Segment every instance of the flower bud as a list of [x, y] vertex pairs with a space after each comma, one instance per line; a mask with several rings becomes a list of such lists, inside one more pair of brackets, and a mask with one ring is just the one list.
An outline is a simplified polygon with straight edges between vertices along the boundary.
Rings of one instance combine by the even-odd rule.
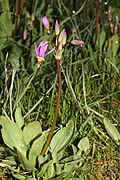
[[64, 35], [62, 43], [64, 46], [66, 44], [66, 40], [67, 36], [66, 32], [64, 32]]
[[26, 40], [27, 36], [27, 32], [25, 28], [23, 35], [23, 40]]
[[83, 45], [85, 43], [83, 41], [77, 40], [73, 40], [72, 42], [71, 40], [71, 44], [76, 45]]
[[57, 19], [55, 23], [55, 27], [56, 37], [60, 32], [60, 30], [58, 20]]
[[63, 29], [59, 36], [58, 41], [58, 42], [62, 42], [64, 38], [65, 29]]
[[57, 50], [55, 54], [56, 61], [57, 60], [61, 60], [62, 56], [63, 50], [59, 50], [61, 51]]

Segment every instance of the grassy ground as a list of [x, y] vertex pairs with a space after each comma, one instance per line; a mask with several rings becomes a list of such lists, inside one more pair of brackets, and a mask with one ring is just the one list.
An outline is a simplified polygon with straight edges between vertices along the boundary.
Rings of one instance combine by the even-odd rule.
[[[61, 1], [51, 2], [51, 6], [46, 4], [42, 0], [40, 5], [36, 0], [30, 8], [29, 2], [24, 5], [30, 14], [34, 11], [36, 17], [45, 15], [48, 16], [51, 24], [51, 34], [47, 34], [39, 18], [34, 26], [31, 39], [31, 32], [29, 27], [30, 19], [26, 18], [24, 8], [19, 20], [16, 31], [16, 35], [12, 34], [7, 36], [0, 44], [1, 65], [0, 66], [1, 73], [0, 88], [1, 92], [0, 97], [1, 114], [7, 116], [11, 119], [15, 117], [15, 111], [17, 107], [21, 108], [24, 119], [24, 126], [31, 122], [36, 121], [40, 122], [42, 127], [43, 131], [49, 130], [53, 120], [56, 102], [57, 90], [57, 74], [55, 60], [53, 55], [46, 56], [45, 60], [37, 70], [37, 60], [35, 56], [35, 50], [32, 42], [36, 39], [37, 43], [44, 39], [55, 43], [54, 22], [56, 18], [60, 21], [61, 29], [65, 27], [68, 35], [67, 40], [69, 42], [76, 37], [82, 39], [85, 43], [82, 47], [67, 45], [61, 62], [62, 80], [62, 85], [61, 100], [55, 132], [58, 132], [62, 127], [63, 129], [72, 117], [75, 122], [75, 131], [73, 136], [65, 148], [62, 158], [66, 158], [76, 154], [79, 149], [78, 144], [82, 138], [87, 137], [89, 140], [89, 147], [85, 150], [85, 145], [80, 155], [81, 159], [77, 162], [71, 160], [72, 169], [67, 176], [52, 176], [48, 179], [62, 179], [101, 180], [119, 180], [120, 176], [120, 159], [119, 144], [114, 139], [114, 132], [104, 125], [104, 119], [110, 121], [119, 132], [120, 126], [120, 99], [119, 95], [120, 91], [120, 66], [119, 59], [120, 55], [119, 50], [119, 32], [115, 35], [111, 33], [108, 41], [107, 20], [101, 18], [101, 26], [97, 42], [95, 39], [95, 30], [96, 26], [95, 21], [96, 15], [93, 14], [91, 20], [89, 20], [91, 13], [89, 8], [85, 15], [88, 4], [85, 4], [82, 10], [78, 9], [73, 3], [73, 7], [76, 8], [76, 14], [70, 14], [72, 10]], [[47, 175], [43, 174], [43, 178], [38, 175], [42, 168], [42, 166], [35, 171], [29, 172], [23, 168], [16, 155], [16, 151], [12, 150], [6, 146], [1, 135], [0, 160], [0, 179], [47, 179]], [[22, 34], [25, 27], [27, 28], [28, 36], [25, 42], [22, 38]], [[8, 6], [12, 13], [15, 9], [12, 1]], [[1, 5], [1, 14], [5, 11], [4, 2]], [[52, 154], [47, 161], [48, 163], [53, 158]], [[1, 19], [7, 22], [9, 19], [5, 19], [1, 15]], [[12, 23], [16, 21], [11, 15]], [[3, 27], [0, 33], [4, 35]], [[96, 14], [97, 5], [97, 3], [94, 10]], [[104, 5], [100, 11], [104, 11]], [[65, 163], [66, 167], [69, 163]], [[57, 6], [58, 11], [55, 10]]]

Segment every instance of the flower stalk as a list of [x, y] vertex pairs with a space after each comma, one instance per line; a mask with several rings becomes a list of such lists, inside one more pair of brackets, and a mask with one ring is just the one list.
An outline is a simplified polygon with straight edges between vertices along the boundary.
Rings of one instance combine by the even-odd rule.
[[47, 149], [49, 145], [53, 135], [55, 128], [57, 120], [58, 113], [60, 102], [61, 91], [62, 85], [61, 76], [60, 61], [61, 60], [56, 60], [57, 69], [58, 77], [58, 94], [56, 103], [56, 107], [53, 121], [51, 129], [49, 134], [45, 145], [43, 149], [41, 154], [44, 156]]

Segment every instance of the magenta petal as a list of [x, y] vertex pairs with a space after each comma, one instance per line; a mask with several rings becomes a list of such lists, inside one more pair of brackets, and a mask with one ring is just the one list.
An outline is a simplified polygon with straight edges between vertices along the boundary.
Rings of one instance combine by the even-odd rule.
[[46, 52], [48, 45], [48, 41], [45, 41], [44, 44], [44, 48], [45, 52]]
[[[38, 48], [36, 42], [34, 44], [35, 49], [36, 53], [38, 59], [40, 58], [41, 59], [42, 58], [43, 59], [46, 54], [50, 54], [51, 52], [55, 50], [55, 48], [54, 48], [49, 52], [45, 54], [46, 51], [48, 46], [48, 41], [43, 41], [39, 44]], [[42, 61], [40, 61], [40, 62], [41, 62]], [[38, 61], [39, 61], [39, 60], [38, 60]]]
[[34, 46], [36, 53], [37, 57], [38, 56], [38, 52], [36, 42], [34, 42]]
[[58, 20], [56, 20], [55, 25], [55, 26], [59, 26]]
[[55, 50], [55, 47], [53, 48], [48, 52], [45, 54], [45, 56], [49, 54]]
[[43, 46], [41, 46], [41, 54], [44, 58], [45, 54], [45, 53], [47, 49], [48, 45], [48, 41], [45, 41], [43, 44]]
[[44, 57], [43, 49], [44, 45], [44, 41], [42, 41], [39, 45], [37, 49], [38, 53], [39, 58], [40, 57]]
[[40, 46], [44, 46], [44, 41], [43, 41], [38, 45]]

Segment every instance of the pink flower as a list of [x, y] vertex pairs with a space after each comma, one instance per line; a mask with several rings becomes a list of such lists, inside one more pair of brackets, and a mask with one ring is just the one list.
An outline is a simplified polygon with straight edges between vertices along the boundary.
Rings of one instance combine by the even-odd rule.
[[48, 54], [49, 54], [56, 49], [54, 48], [52, 48], [51, 51], [50, 51], [47, 53], [45, 53], [47, 49], [48, 45], [48, 41], [44, 41], [46, 42], [42, 41], [37, 48], [36, 41], [34, 44], [35, 49], [38, 61], [38, 67], [39, 67], [41, 63], [44, 59], [44, 57]]
[[73, 40], [72, 42], [71, 40], [71, 44], [76, 45], [83, 45], [85, 43], [83, 41], [77, 40]]
[[44, 61], [44, 57], [46, 54], [45, 53], [47, 49], [48, 45], [48, 41], [43, 42], [45, 41], [43, 41], [39, 44], [38, 48], [35, 42], [34, 45], [37, 57], [38, 61], [38, 67], [41, 63], [43, 59]]
[[45, 15], [42, 19], [42, 22], [46, 29], [48, 30], [50, 27], [49, 21], [48, 20], [46, 16]]

